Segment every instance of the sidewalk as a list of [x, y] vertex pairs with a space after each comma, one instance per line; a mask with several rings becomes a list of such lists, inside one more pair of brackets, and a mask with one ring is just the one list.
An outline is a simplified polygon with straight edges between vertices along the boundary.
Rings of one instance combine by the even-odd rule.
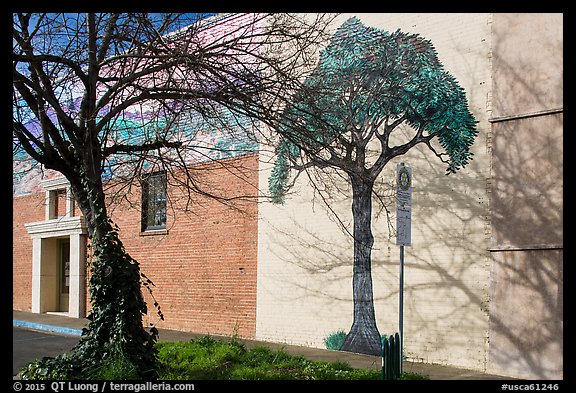
[[[376, 369], [380, 371], [381, 363], [380, 357], [308, 347], [243, 339], [239, 339], [248, 349], [257, 345], [263, 345], [275, 349], [283, 349], [290, 354], [301, 355], [310, 360], [339, 361], [344, 361], [354, 368]], [[13, 325], [29, 329], [54, 332], [60, 334], [72, 335], [80, 337], [82, 329], [87, 325], [87, 320], [74, 318], [56, 314], [37, 314], [13, 310]], [[515, 378], [503, 376], [487, 374], [477, 371], [441, 365], [403, 361], [403, 368], [404, 372], [413, 372], [429, 376], [430, 380], [510, 380]], [[186, 341], [202, 335], [199, 334], [163, 329], [159, 329], [159, 341]]]

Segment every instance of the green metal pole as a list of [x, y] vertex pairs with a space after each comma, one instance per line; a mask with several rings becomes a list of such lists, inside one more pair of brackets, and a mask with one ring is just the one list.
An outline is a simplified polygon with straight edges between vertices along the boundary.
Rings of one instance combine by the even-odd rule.
[[382, 361], [381, 365], [382, 371], [382, 380], [384, 380], [386, 379], [385, 366], [385, 347], [386, 341], [385, 337], [383, 340], [381, 337], [382, 351]]
[[402, 244], [400, 247], [400, 273], [399, 296], [399, 334], [400, 338], [399, 369], [400, 373], [402, 373], [403, 342], [403, 299], [404, 277], [404, 247]]

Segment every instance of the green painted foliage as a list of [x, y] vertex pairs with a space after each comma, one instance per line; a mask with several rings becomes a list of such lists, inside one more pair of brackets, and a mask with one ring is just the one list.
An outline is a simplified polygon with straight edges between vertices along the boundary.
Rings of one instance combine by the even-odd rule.
[[469, 110], [465, 93], [454, 77], [445, 71], [431, 42], [415, 34], [408, 34], [398, 30], [392, 33], [364, 25], [355, 17], [349, 19], [338, 28], [327, 48], [321, 52], [319, 63], [293, 101], [284, 111], [282, 126], [277, 129], [282, 138], [277, 149], [277, 162], [270, 179], [269, 190], [274, 201], [281, 203], [288, 186], [290, 162], [294, 162], [303, 150], [308, 156], [313, 156], [327, 146], [337, 146], [342, 143], [341, 136], [347, 136], [347, 140], [356, 142], [350, 135], [355, 131], [369, 132], [371, 128], [401, 119], [416, 130], [423, 126], [427, 134], [436, 136], [449, 158], [447, 172], [454, 172], [467, 164], [473, 155], [469, 150], [477, 135], [476, 120]]
[[326, 349], [335, 350], [340, 350], [345, 340], [346, 334], [346, 333], [342, 328], [337, 331], [329, 334], [324, 340], [324, 342]]

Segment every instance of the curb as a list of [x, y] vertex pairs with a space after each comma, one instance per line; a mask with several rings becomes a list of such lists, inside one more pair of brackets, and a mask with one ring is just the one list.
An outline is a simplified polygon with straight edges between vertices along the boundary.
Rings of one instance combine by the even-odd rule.
[[13, 326], [26, 328], [35, 330], [46, 331], [62, 334], [76, 336], [80, 337], [82, 334], [82, 329], [77, 329], [59, 326], [37, 323], [27, 321], [17, 320], [13, 320]]

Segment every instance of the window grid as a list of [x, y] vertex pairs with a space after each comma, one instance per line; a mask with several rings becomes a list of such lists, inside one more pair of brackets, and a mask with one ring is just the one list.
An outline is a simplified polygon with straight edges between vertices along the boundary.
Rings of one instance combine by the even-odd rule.
[[166, 173], [152, 173], [143, 183], [142, 231], [162, 229], [166, 229]]

